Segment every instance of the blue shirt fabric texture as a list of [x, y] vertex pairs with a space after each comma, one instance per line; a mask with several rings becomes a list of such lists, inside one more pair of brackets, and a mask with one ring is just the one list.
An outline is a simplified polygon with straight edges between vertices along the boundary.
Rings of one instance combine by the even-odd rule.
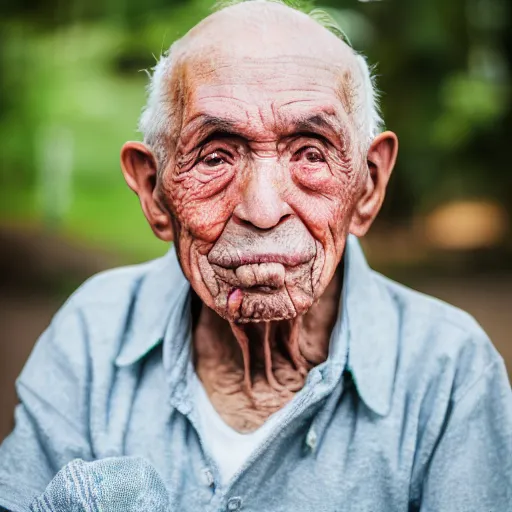
[[31, 511], [191, 511], [397, 512], [401, 511], [500, 512], [512, 511], [512, 393], [503, 361], [479, 325], [466, 313], [393, 282], [369, 269], [356, 237], [350, 236], [345, 250], [343, 289], [338, 317], [331, 336], [328, 359], [310, 371], [303, 389], [293, 398], [270, 436], [226, 486], [221, 484], [215, 463], [202, 447], [197, 414], [189, 389], [192, 380], [190, 286], [181, 270], [173, 247], [165, 257], [145, 264], [108, 271], [89, 279], [63, 306], [36, 345], [17, 382], [16, 428], [0, 447], [0, 506], [13, 512]]

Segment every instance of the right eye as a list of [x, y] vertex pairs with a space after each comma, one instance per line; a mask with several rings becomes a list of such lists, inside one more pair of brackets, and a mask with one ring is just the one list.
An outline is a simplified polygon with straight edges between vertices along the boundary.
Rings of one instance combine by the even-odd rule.
[[206, 166], [212, 168], [217, 167], [225, 163], [227, 163], [226, 158], [219, 152], [215, 151], [215, 152], [210, 153], [203, 157], [201, 160]]

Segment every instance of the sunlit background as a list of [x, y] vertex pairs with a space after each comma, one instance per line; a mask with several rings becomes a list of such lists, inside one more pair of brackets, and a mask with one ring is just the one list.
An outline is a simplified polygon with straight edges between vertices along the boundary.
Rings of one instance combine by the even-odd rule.
[[[167, 248], [153, 236], [145, 222], [136, 198], [125, 185], [119, 169], [119, 149], [125, 140], [140, 138], [135, 128], [145, 98], [146, 72], [171, 43], [211, 11], [211, 0], [45, 0], [10, 0], [0, 11], [0, 440], [10, 430], [15, 401], [14, 382], [36, 339], [67, 295], [91, 274], [115, 265], [139, 262], [163, 254]], [[372, 266], [405, 283], [469, 310], [484, 326], [512, 370], [512, 240], [509, 232], [512, 209], [512, 173], [509, 166], [512, 143], [511, 77], [512, 37], [510, 3], [506, 0], [386, 0], [380, 1], [326, 0], [320, 4], [335, 17], [357, 50], [364, 52], [377, 67], [385, 124], [398, 134], [401, 145], [399, 159], [381, 217], [364, 243]]]

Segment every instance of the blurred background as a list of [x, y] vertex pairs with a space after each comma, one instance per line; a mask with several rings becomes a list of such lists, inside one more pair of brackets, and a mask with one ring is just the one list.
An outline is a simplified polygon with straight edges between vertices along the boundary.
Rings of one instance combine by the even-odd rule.
[[[89, 275], [112, 266], [139, 262], [163, 254], [167, 248], [153, 236], [145, 222], [137, 200], [124, 183], [119, 169], [119, 150], [125, 140], [141, 138], [136, 131], [137, 119], [145, 100], [146, 72], [169, 45], [210, 12], [212, 0], [8, 0], [0, 9], [0, 441], [12, 427], [15, 401], [14, 383], [36, 339], [67, 296]], [[507, 0], [322, 0], [318, 6], [330, 11], [345, 31], [355, 49], [364, 52], [377, 67], [385, 124], [397, 133], [401, 143], [399, 159], [382, 214], [364, 244], [372, 266], [397, 280], [468, 310], [484, 326], [512, 370], [512, 243], [510, 228], [512, 209], [512, 173], [509, 166], [512, 143], [511, 73], [512, 57], [511, 3]]]

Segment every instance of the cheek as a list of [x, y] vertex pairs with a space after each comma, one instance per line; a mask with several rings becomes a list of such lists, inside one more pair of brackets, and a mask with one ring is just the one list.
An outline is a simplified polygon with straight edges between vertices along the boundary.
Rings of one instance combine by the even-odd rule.
[[290, 190], [290, 204], [300, 217], [316, 239], [326, 246], [337, 243], [337, 238], [345, 232], [350, 220], [357, 198], [358, 182], [356, 172], [348, 172], [336, 171], [332, 172], [326, 165], [325, 169], [315, 172], [304, 172], [300, 169], [295, 171], [293, 175], [293, 184]]
[[214, 242], [220, 235], [235, 206], [235, 197], [230, 184], [233, 180], [235, 170], [214, 175], [206, 176], [195, 173], [186, 173], [172, 177], [166, 185], [166, 195], [169, 199], [171, 211], [183, 228], [193, 237], [209, 242]]

